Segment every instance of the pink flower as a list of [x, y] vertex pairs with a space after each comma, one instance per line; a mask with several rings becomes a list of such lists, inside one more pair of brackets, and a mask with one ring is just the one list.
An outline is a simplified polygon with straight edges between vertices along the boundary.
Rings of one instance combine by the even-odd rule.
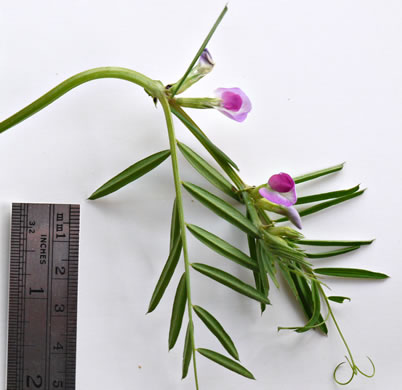
[[293, 207], [297, 200], [297, 196], [295, 188], [295, 183], [291, 176], [286, 173], [281, 172], [281, 173], [271, 176], [266, 187], [259, 188], [259, 194], [263, 197], [271, 202], [285, 207], [286, 215], [292, 223], [300, 229], [301, 229], [301, 219], [299, 214], [295, 207]]
[[219, 88], [215, 90], [215, 95], [221, 100], [220, 105], [216, 107], [222, 113], [230, 118], [240, 122], [244, 121], [251, 110], [252, 106], [250, 101], [246, 94], [239, 88]]

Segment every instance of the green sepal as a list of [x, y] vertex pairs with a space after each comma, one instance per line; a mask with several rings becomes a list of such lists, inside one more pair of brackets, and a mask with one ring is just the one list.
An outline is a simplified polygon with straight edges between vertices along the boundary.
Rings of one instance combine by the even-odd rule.
[[143, 159], [137, 162], [126, 169], [108, 181], [96, 190], [88, 199], [93, 200], [103, 197], [118, 190], [123, 187], [139, 178], [147, 173], [162, 163], [166, 159], [170, 156], [170, 150], [166, 150], [154, 154]]

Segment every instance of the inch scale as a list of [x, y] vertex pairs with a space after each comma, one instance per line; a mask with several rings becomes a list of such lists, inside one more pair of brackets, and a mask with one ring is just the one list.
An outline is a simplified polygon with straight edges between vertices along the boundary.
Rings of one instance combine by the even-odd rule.
[[78, 266], [79, 226], [80, 205], [13, 203], [12, 211], [9, 304], [8, 364], [7, 379], [7, 390], [75, 390], [77, 296]]

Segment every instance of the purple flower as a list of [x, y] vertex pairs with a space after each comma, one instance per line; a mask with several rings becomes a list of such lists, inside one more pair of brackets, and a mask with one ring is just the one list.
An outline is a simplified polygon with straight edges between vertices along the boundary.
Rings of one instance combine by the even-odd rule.
[[259, 188], [259, 194], [263, 197], [271, 202], [285, 207], [286, 215], [294, 225], [301, 229], [301, 219], [299, 214], [295, 207], [293, 207], [297, 200], [297, 196], [295, 188], [295, 183], [291, 176], [286, 173], [281, 172], [281, 173], [271, 176], [266, 187]]
[[237, 88], [219, 88], [215, 90], [215, 95], [221, 100], [220, 105], [216, 108], [222, 113], [230, 118], [235, 120], [241, 122], [245, 120], [252, 107], [251, 103], [248, 97], [241, 89]]

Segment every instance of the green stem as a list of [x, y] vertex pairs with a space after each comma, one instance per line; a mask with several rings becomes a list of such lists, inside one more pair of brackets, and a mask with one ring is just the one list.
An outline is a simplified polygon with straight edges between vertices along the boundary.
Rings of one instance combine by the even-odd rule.
[[335, 317], [332, 310], [331, 306], [327, 297], [323, 290], [322, 286], [320, 284], [319, 287], [320, 291], [325, 301], [330, 315], [343, 342], [345, 346], [351, 360], [351, 362], [355, 367], [355, 363], [350, 349], [346, 340], [343, 335], [343, 334]]
[[163, 87], [162, 83], [151, 79], [142, 74], [129, 69], [118, 67], [99, 67], [79, 73], [69, 78], [61, 83], [38, 99], [2, 122], [0, 122], [0, 133], [10, 128], [28, 118], [44, 108], [72, 89], [86, 82], [103, 78], [114, 78], [126, 80], [134, 83], [142, 87], [153, 97], [159, 97], [163, 91]]
[[[165, 95], [162, 94], [159, 99], [164, 111], [168, 132], [171, 155], [173, 173], [179, 219], [183, 249], [183, 254], [185, 267], [185, 271], [187, 298], [189, 323], [192, 324], [192, 304], [191, 297], [190, 274], [190, 265], [188, 255], [188, 249], [186, 235], [186, 227], [184, 217], [183, 205], [181, 187], [181, 182], [179, 173], [177, 153], [176, 142], [172, 115], [168, 101]], [[191, 332], [191, 340], [193, 352], [193, 362], [195, 382], [197, 390], [199, 389], [198, 380], [196, 361], [196, 353], [194, 338], [194, 332]]]

